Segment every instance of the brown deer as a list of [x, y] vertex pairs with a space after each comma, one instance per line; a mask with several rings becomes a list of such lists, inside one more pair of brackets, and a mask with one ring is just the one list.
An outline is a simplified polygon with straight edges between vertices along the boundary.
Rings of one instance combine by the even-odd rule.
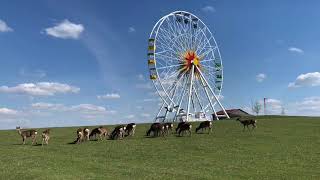
[[103, 137], [106, 138], [108, 134], [108, 133], [107, 129], [101, 126], [97, 128], [94, 128], [91, 132], [89, 136], [89, 140], [90, 138], [91, 140], [94, 135], [95, 139], [98, 137], [96, 137], [98, 134], [101, 141]]
[[121, 125], [117, 126], [116, 126], [110, 135], [110, 139], [116, 140], [117, 139], [123, 139], [125, 133], [126, 127], [127, 126]]
[[177, 134], [182, 125], [186, 123], [187, 122], [182, 121], [180, 122], [179, 122], [177, 127], [176, 130], [176, 134]]
[[246, 126], [248, 130], [249, 129], [249, 125], [252, 125], [252, 129], [256, 128], [257, 127], [256, 122], [257, 124], [257, 121], [253, 119], [241, 120], [239, 119], [241, 118], [237, 118], [236, 121], [238, 121], [242, 124], [244, 128], [243, 129], [244, 132]]
[[23, 145], [24, 145], [27, 138], [31, 138], [32, 140], [32, 146], [35, 142], [37, 144], [36, 140], [37, 132], [37, 131], [33, 129], [29, 130], [21, 130], [21, 128], [20, 127], [16, 127], [16, 129], [21, 136], [23, 141]]
[[46, 129], [46, 130], [42, 132], [42, 147], [44, 144], [44, 142], [47, 146], [50, 138], [49, 134], [50, 136], [50, 129]]
[[189, 132], [189, 136], [191, 136], [192, 132], [191, 133], [192, 125], [189, 123], [185, 122], [185, 123], [181, 125], [178, 131], [179, 136], [183, 136], [183, 135], [187, 130]]
[[129, 123], [126, 127], [125, 131], [125, 135], [128, 136], [134, 136], [136, 127], [136, 124], [134, 123]]
[[163, 124], [159, 123], [153, 123], [148, 131], [147, 130], [146, 136], [151, 136], [151, 132], [153, 135], [153, 137], [160, 136], [160, 135], [164, 136], [164, 130], [165, 128]]
[[202, 132], [206, 130], [208, 128], [209, 129], [208, 133], [212, 132], [212, 121], [203, 121], [203, 123], [202, 121], [196, 129], [196, 132], [197, 134], [200, 129]]
[[164, 131], [166, 135], [170, 135], [168, 134], [171, 133], [174, 127], [173, 123], [172, 123], [166, 122], [168, 123], [164, 123]]

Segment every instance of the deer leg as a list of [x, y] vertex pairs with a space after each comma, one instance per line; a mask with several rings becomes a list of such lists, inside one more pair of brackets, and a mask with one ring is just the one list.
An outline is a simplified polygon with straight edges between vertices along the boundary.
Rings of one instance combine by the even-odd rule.
[[189, 131], [189, 135], [190, 137], [192, 133], [190, 129], [187, 131]]
[[23, 139], [23, 143], [21, 144], [25, 145], [25, 137], [21, 138]]
[[33, 135], [32, 140], [32, 146], [34, 144], [35, 138]]

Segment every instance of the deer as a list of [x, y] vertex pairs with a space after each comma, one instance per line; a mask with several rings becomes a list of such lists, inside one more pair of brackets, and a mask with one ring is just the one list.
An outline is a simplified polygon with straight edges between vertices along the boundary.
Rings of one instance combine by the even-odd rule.
[[179, 121], [177, 128], [174, 130], [176, 130], [176, 134], [177, 134], [182, 125], [186, 123], [187, 122], [182, 121], [180, 123]]
[[84, 140], [89, 141], [90, 140], [89, 135], [90, 135], [90, 131], [86, 126], [83, 130], [83, 132]]
[[203, 121], [203, 123], [202, 121], [196, 129], [196, 132], [197, 134], [200, 129], [202, 132], [208, 128], [209, 129], [208, 133], [209, 135], [211, 131], [212, 133], [212, 121]]
[[151, 134], [152, 133], [153, 133], [153, 137], [160, 136], [160, 135], [164, 136], [164, 130], [165, 128], [163, 124], [159, 123], [153, 123], [148, 131], [147, 130], [146, 136], [150, 136]]
[[112, 140], [119, 139], [123, 139], [125, 133], [126, 127], [127, 126], [121, 125], [117, 126], [116, 126], [110, 135], [110, 139], [114, 139]]
[[189, 132], [189, 136], [191, 136], [192, 132], [191, 133], [192, 125], [189, 123], [185, 122], [185, 123], [181, 125], [178, 131], [179, 136], [183, 136], [183, 135], [187, 130]]
[[32, 146], [35, 142], [37, 144], [36, 140], [37, 132], [36, 130], [32, 129], [28, 130], [24, 130], [22, 131], [20, 127], [16, 127], [16, 129], [21, 137], [22, 137], [23, 143], [24, 146], [25, 144], [25, 142], [27, 138], [31, 138], [32, 140]]
[[134, 136], [136, 127], [136, 124], [134, 123], [129, 123], [126, 127], [125, 131], [125, 135], [128, 136]]
[[90, 138], [91, 140], [94, 135], [95, 139], [98, 134], [101, 141], [104, 136], [104, 138], [107, 137], [108, 133], [107, 129], [101, 126], [97, 128], [94, 128], [91, 132], [89, 136], [89, 140]]
[[42, 147], [44, 144], [44, 142], [47, 146], [50, 138], [49, 133], [50, 135], [50, 129], [47, 129], [43, 131], [42, 134]]
[[75, 143], [79, 144], [79, 143], [83, 142], [84, 137], [83, 133], [83, 129], [81, 128], [77, 129], [77, 133], [76, 131], [77, 135], [77, 138], [75, 142]]
[[174, 127], [173, 123], [171, 123], [168, 122], [163, 124], [164, 126], [164, 131], [166, 134], [167, 136], [171, 131], [172, 133], [172, 131]]
[[244, 128], [243, 129], [244, 132], [246, 126], [248, 130], [249, 129], [249, 125], [252, 125], [252, 129], [256, 128], [257, 127], [256, 122], [257, 124], [257, 121], [253, 119], [241, 120], [239, 119], [241, 118], [237, 118], [236, 121], [238, 121], [242, 124]]

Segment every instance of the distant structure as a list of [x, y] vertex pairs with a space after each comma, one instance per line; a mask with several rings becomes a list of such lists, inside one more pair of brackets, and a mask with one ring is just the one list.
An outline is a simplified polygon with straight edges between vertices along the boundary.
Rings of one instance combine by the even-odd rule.
[[263, 101], [264, 99], [264, 115], [266, 115], [266, 102], [268, 98], [264, 98]]
[[[241, 109], [228, 109], [230, 110], [226, 110], [226, 111], [228, 114], [230, 118], [244, 117], [251, 116], [252, 116], [252, 115]], [[223, 114], [223, 111], [220, 111], [216, 113], [219, 115]], [[221, 118], [219, 119], [223, 119], [225, 118]], [[215, 119], [214, 116], [213, 119]]]

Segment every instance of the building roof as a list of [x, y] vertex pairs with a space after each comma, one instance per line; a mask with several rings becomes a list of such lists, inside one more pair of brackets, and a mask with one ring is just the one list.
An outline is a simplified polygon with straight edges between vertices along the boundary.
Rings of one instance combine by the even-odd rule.
[[[250, 114], [246, 112], [241, 109], [230, 109], [225, 111], [227, 112], [229, 116], [235, 115], [242, 116], [240, 115], [245, 116], [251, 116]], [[224, 115], [224, 113], [221, 109], [221, 111], [219, 111], [218, 110], [217, 115]]]

